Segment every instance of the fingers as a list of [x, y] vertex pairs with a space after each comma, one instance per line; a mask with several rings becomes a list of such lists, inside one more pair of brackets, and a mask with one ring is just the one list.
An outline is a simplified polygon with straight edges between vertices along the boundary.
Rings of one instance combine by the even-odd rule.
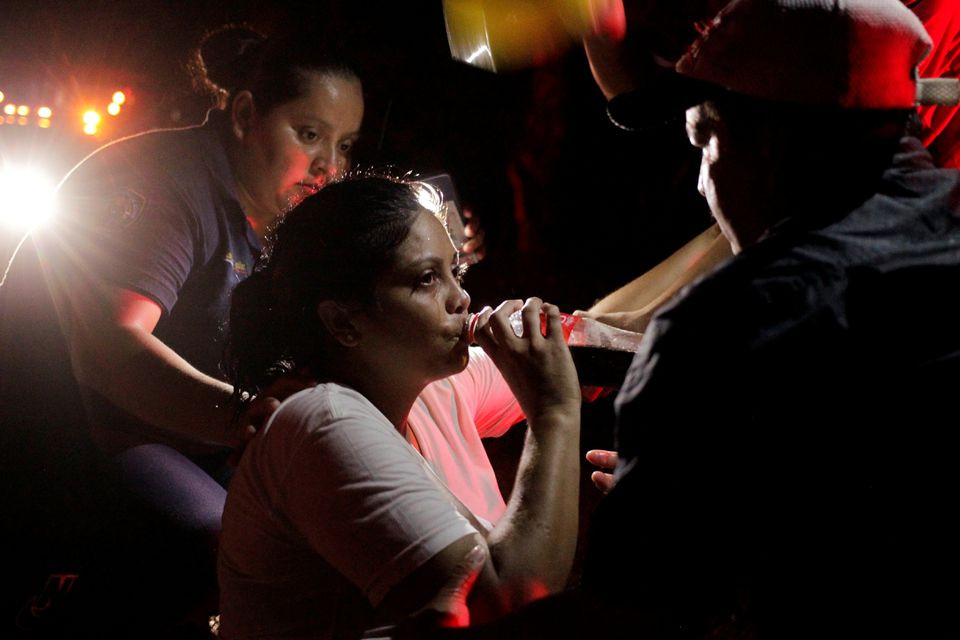
[[287, 374], [274, 381], [251, 401], [242, 418], [242, 423], [246, 426], [252, 427], [255, 431], [263, 427], [279, 406], [282, 400], [304, 389], [313, 387], [317, 385], [317, 381], [311, 378], [294, 374]]
[[468, 342], [471, 344], [477, 344], [477, 334], [485, 328], [493, 311], [492, 307], [486, 306], [481, 309], [481, 311], [473, 315], [470, 319], [468, 327]]
[[480, 231], [476, 236], [467, 240], [461, 248], [461, 255], [472, 257], [466, 261], [471, 264], [478, 262], [485, 257], [486, 250], [484, 232]]
[[[509, 300], [502, 303], [492, 313], [487, 306], [471, 320], [471, 326], [467, 334], [481, 346], [505, 345], [512, 342], [516, 345], [523, 341], [538, 344], [544, 340], [553, 340], [564, 341], [563, 325], [559, 309], [554, 305], [547, 303], [536, 297], [532, 297], [523, 302], [519, 300]], [[521, 336], [517, 336], [515, 330], [511, 324], [510, 317], [519, 309], [522, 328]], [[489, 340], [482, 340], [485, 334]]]
[[495, 353], [501, 345], [507, 344], [507, 340], [518, 340], [510, 325], [509, 316], [514, 312], [522, 308], [523, 302], [519, 300], [508, 300], [503, 302], [494, 310], [488, 313], [486, 317], [478, 320], [474, 336], [478, 344], [489, 353]]
[[245, 424], [247, 425], [242, 425], [237, 429], [236, 436], [243, 443], [248, 443], [256, 434], [258, 428], [251, 424]]
[[613, 474], [611, 474], [599, 471], [594, 471], [591, 475], [591, 479], [593, 483], [602, 493], [607, 494], [614, 488], [616, 483]]
[[521, 310], [521, 317], [523, 325], [523, 334], [528, 337], [531, 343], [538, 344], [543, 340], [543, 336], [541, 332], [541, 309], [543, 309], [543, 302], [540, 298], [529, 298], [525, 301]]
[[484, 258], [486, 252], [485, 237], [485, 232], [475, 217], [473, 211], [466, 207], [463, 212], [463, 218], [465, 222], [464, 229], [464, 234], [465, 240], [460, 250], [462, 259], [466, 262], [471, 264], [478, 262]]
[[618, 465], [618, 452], [606, 450], [591, 450], [586, 453], [586, 460], [590, 463], [604, 470], [611, 471]]
[[255, 429], [261, 428], [280, 405], [280, 401], [276, 397], [259, 395], [250, 404], [246, 412], [245, 421], [247, 425], [251, 426]]
[[605, 449], [591, 449], [587, 454], [587, 462], [600, 467], [604, 471], [595, 471], [590, 474], [590, 480], [592, 480], [595, 487], [604, 493], [609, 493], [617, 483], [612, 473], [606, 473], [615, 469], [620, 459], [616, 451], [608, 451]]
[[564, 333], [559, 308], [554, 305], [547, 303], [543, 303], [541, 309], [543, 315], [545, 319], [544, 325], [546, 330], [544, 334], [547, 339], [564, 341]]
[[617, 452], [606, 450], [591, 450], [586, 453], [586, 458], [588, 462], [601, 468], [601, 471], [594, 471], [591, 475], [591, 480], [598, 489], [605, 494], [610, 492], [614, 487], [616, 483], [613, 474], [608, 472], [614, 470], [619, 460]]
[[466, 226], [464, 230], [464, 234], [467, 239], [462, 250], [465, 252], [476, 252], [479, 248], [483, 246], [485, 239], [485, 231], [482, 229], [475, 226], [471, 223]]

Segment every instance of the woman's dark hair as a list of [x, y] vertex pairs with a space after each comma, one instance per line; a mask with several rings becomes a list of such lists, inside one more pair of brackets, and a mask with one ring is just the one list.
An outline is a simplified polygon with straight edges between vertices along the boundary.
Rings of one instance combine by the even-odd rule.
[[249, 90], [258, 109], [266, 114], [276, 106], [303, 96], [308, 73], [330, 74], [350, 78], [358, 78], [352, 64], [338, 52], [343, 50], [326, 34], [310, 28], [279, 32], [267, 37], [248, 26], [230, 24], [212, 31], [203, 37], [189, 64], [189, 68], [196, 88], [212, 95], [218, 108], [226, 108], [238, 91]]
[[317, 304], [325, 300], [368, 305], [375, 304], [373, 293], [375, 282], [393, 263], [397, 247], [405, 240], [418, 213], [424, 209], [418, 196], [418, 184], [379, 175], [357, 174], [332, 184], [305, 200], [285, 216], [273, 234], [268, 248], [251, 276], [239, 284], [233, 292], [224, 360], [224, 367], [238, 394], [256, 393], [279, 375], [305, 367], [320, 369], [327, 334], [317, 315]]

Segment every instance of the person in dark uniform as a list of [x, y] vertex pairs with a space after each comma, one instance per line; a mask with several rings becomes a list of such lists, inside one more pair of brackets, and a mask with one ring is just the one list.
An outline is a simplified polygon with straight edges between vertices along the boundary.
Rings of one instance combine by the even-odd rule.
[[[919, 19], [897, 0], [734, 0], [713, 19], [678, 63], [669, 85], [684, 91], [649, 91], [636, 119], [685, 111], [690, 142], [702, 151], [699, 187], [735, 255], [655, 312], [616, 402], [619, 463], [592, 522], [582, 589], [536, 603], [495, 627], [426, 634], [416, 619], [395, 637], [526, 638], [613, 636], [665, 638], [951, 637], [955, 633], [960, 533], [951, 509], [960, 487], [951, 422], [955, 384], [960, 377], [960, 307], [951, 294], [960, 278], [960, 170], [939, 168], [918, 139], [909, 134], [919, 100], [957, 101], [959, 83], [917, 80], [916, 68], [932, 44]], [[435, 609], [464, 591], [452, 583], [438, 595]]]
[[[254, 401], [236, 395], [220, 373], [221, 333], [233, 287], [251, 272], [271, 224], [290, 208], [347, 169], [364, 111], [359, 77], [315, 35], [304, 31], [264, 38], [246, 28], [229, 27], [209, 35], [198, 52], [198, 73], [218, 91], [221, 110], [212, 110], [203, 126], [150, 132], [113, 142], [92, 154], [70, 173], [59, 190], [60, 215], [55, 227], [35, 234], [16, 258], [0, 293], [2, 373], [0, 380], [0, 448], [8, 484], [3, 499], [5, 555], [13, 574], [4, 595], [5, 628], [18, 610], [17, 626], [27, 629], [62, 627], [76, 635], [93, 628], [99, 637], [129, 636], [131, 620], [139, 633], [162, 632], [194, 614], [205, 623], [216, 601], [215, 556], [225, 492], [221, 474], [227, 451], [248, 439], [258, 418], [275, 408], [280, 389]], [[68, 590], [74, 607], [52, 607]]]
[[820, 2], [736, 0], [705, 26], [700, 37], [675, 67], [684, 92], [671, 94], [686, 111], [689, 139], [702, 153], [699, 187], [735, 256], [682, 292], [655, 314], [617, 400], [618, 481], [595, 513], [584, 587], [605, 606], [630, 614], [631, 625], [668, 637], [903, 637], [943, 637], [953, 626], [957, 588], [948, 585], [960, 564], [949, 505], [958, 488], [942, 418], [949, 410], [949, 390], [960, 374], [960, 310], [948, 294], [960, 275], [960, 173], [936, 168], [929, 152], [907, 132], [928, 83], [916, 80], [916, 67], [932, 45], [920, 21], [896, 1]]

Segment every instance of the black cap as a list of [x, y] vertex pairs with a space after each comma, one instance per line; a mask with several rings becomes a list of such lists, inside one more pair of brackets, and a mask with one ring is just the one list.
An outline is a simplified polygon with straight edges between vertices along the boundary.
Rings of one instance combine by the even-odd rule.
[[660, 71], [650, 80], [634, 90], [616, 96], [608, 102], [607, 109], [608, 116], [613, 124], [627, 131], [642, 131], [652, 129], [682, 117], [687, 109], [724, 93], [724, 89], [714, 84], [683, 76], [671, 70]]

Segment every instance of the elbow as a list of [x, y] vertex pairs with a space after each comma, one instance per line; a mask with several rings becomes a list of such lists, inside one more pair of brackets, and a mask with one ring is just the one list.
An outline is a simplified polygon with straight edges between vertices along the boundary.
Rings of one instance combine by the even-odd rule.
[[506, 611], [512, 611], [540, 599], [548, 596], [561, 590], [562, 585], [550, 584], [548, 580], [537, 578], [526, 578], [528, 579], [514, 581], [506, 585], [503, 590], [504, 604]]
[[561, 588], [538, 579], [524, 579], [522, 580], [511, 580], [500, 583], [495, 593], [482, 594], [475, 592], [469, 603], [471, 624], [482, 624], [492, 622], [522, 608], [531, 603], [558, 592]]
[[491, 548], [491, 560], [497, 575], [496, 587], [487, 599], [490, 612], [495, 618], [514, 611], [535, 601], [560, 592], [566, 587], [571, 563], [556, 557], [548, 558], [544, 556], [536, 558], [534, 554], [523, 554], [526, 558], [504, 558], [496, 548]]

